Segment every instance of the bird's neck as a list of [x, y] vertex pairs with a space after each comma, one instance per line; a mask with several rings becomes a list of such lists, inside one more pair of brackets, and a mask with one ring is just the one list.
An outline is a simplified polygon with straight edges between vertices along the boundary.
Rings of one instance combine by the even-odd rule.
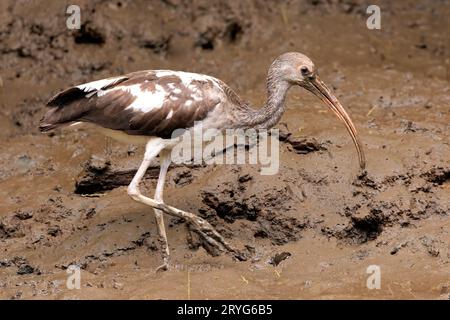
[[290, 84], [285, 81], [283, 81], [269, 72], [267, 83], [267, 100], [264, 106], [260, 109], [256, 111], [253, 120], [254, 125], [259, 129], [270, 129], [278, 123], [282, 116], [285, 110], [285, 100], [287, 92], [291, 86]]

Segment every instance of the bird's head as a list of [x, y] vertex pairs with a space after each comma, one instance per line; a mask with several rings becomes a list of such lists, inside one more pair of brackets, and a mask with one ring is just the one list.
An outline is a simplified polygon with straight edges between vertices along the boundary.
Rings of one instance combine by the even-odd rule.
[[365, 170], [365, 157], [362, 146], [355, 127], [351, 119], [346, 111], [331, 91], [318, 76], [318, 72], [313, 63], [308, 57], [300, 53], [294, 52], [289, 52], [278, 57], [272, 64], [271, 70], [272, 75], [277, 77], [278, 81], [282, 81], [288, 84], [289, 86], [296, 85], [300, 86], [311, 92], [323, 101], [336, 115], [341, 121], [343, 121], [355, 145], [357, 150], [361, 169]]

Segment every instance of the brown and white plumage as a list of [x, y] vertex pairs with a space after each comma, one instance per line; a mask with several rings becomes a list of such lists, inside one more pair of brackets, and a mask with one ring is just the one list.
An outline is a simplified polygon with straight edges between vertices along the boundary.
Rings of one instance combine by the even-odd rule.
[[163, 70], [151, 70], [132, 73], [122, 76], [95, 81], [70, 88], [58, 94], [49, 101], [47, 105], [51, 108], [41, 121], [40, 129], [45, 132], [49, 130], [76, 122], [90, 122], [105, 128], [124, 132], [130, 135], [153, 136], [163, 138], [170, 138], [173, 130], [190, 128], [195, 122], [204, 120], [208, 114], [227, 100], [227, 93], [229, 89], [219, 80], [209, 76], [192, 73]]
[[[117, 132], [128, 137], [140, 137], [146, 144], [144, 159], [128, 189], [128, 193], [134, 200], [148, 205], [154, 208], [163, 250], [164, 263], [161, 269], [166, 269], [168, 265], [169, 250], [162, 216], [162, 212], [187, 220], [202, 237], [211, 245], [223, 251], [231, 252], [238, 259], [245, 258], [229, 244], [207, 221], [195, 215], [167, 205], [162, 200], [163, 187], [166, 173], [170, 162], [170, 149], [174, 147], [173, 133], [178, 129], [190, 129], [198, 123], [205, 129], [215, 129], [219, 131], [236, 128], [248, 128], [265, 129], [273, 127], [280, 119], [284, 112], [284, 103], [288, 90], [296, 84], [310, 91], [323, 100], [345, 125], [350, 134], [358, 152], [360, 166], [363, 170], [365, 166], [364, 153], [355, 128], [348, 114], [336, 98], [320, 79], [312, 61], [302, 53], [290, 52], [276, 58], [269, 69], [267, 81], [267, 102], [261, 109], [254, 109], [244, 102], [223, 82], [213, 77], [199, 74], [165, 70], [140, 71], [121, 76], [96, 81], [72, 87], [56, 95], [47, 104], [50, 108], [41, 120], [40, 129], [44, 132], [60, 127], [79, 122], [92, 123], [109, 132]], [[142, 195], [138, 186], [151, 162], [159, 153], [161, 168], [154, 199]]]

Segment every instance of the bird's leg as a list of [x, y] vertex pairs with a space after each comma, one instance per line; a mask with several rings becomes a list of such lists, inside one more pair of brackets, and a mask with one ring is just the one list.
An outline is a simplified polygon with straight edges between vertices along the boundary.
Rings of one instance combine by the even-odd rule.
[[[164, 271], [168, 269], [169, 265], [169, 260], [170, 252], [169, 250], [166, 232], [164, 224], [163, 212], [158, 209], [154, 209], [160, 239], [159, 240], [160, 245], [162, 250], [163, 264], [157, 268], [157, 271]], [[162, 150], [160, 154], [160, 171], [154, 198], [156, 201], [163, 202], [163, 193], [165, 180], [168, 169], [171, 161], [170, 156], [170, 151]]]
[[136, 201], [150, 206], [172, 216], [184, 219], [193, 226], [194, 231], [200, 235], [211, 245], [223, 252], [228, 252], [232, 254], [239, 260], [244, 260], [247, 258], [236, 249], [231, 246], [215, 229], [209, 222], [193, 214], [173, 207], [165, 204], [161, 201], [156, 200], [142, 195], [139, 189], [139, 185], [144, 175], [152, 160], [164, 147], [162, 140], [150, 140], [147, 144], [144, 159], [141, 164], [128, 188], [128, 195]]

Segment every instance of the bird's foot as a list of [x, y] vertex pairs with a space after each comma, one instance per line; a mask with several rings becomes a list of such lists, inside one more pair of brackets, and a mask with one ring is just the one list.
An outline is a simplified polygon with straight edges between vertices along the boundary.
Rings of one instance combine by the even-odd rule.
[[192, 228], [193, 226], [193, 231], [200, 235], [209, 245], [217, 249], [221, 252], [226, 252], [232, 254], [237, 260], [242, 261], [247, 260], [247, 256], [235, 248], [224, 239], [211, 224], [202, 218], [196, 217], [197, 218], [190, 221]]
[[169, 263], [165, 262], [163, 264], [157, 267], [155, 271], [156, 273], [166, 271], [170, 270], [169, 269]]
[[168, 271], [170, 267], [169, 260], [169, 255], [164, 254], [163, 257], [163, 264], [157, 267], [155, 271], [155, 272], [159, 273], [158, 272]]
[[161, 202], [150, 203], [156, 209], [158, 209], [170, 215], [185, 219], [192, 227], [193, 231], [200, 235], [210, 246], [217, 248], [219, 252], [226, 252], [232, 254], [237, 260], [242, 261], [248, 260], [247, 259], [246, 255], [242, 253], [227, 242], [216, 230], [208, 221], [193, 214], [167, 205]]

